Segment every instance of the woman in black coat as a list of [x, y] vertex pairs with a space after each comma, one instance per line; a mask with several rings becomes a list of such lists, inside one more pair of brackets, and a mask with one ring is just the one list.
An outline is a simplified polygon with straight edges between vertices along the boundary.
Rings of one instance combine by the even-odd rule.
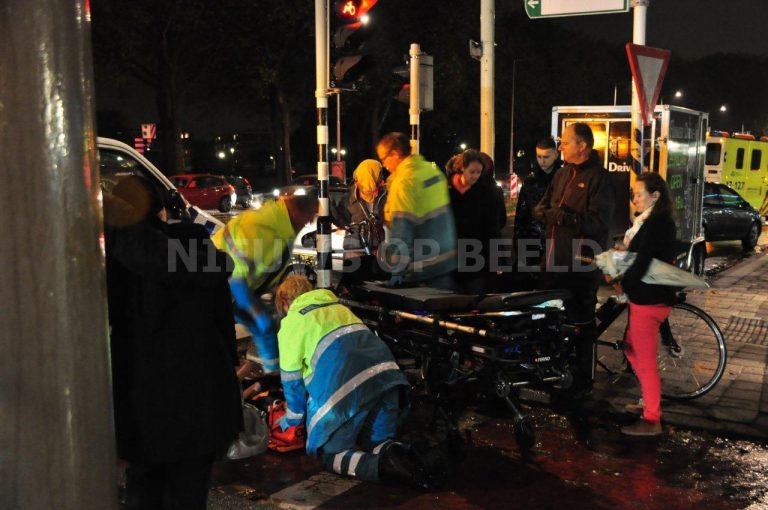
[[107, 277], [111, 335], [116, 432], [119, 457], [128, 461], [128, 508], [205, 508], [212, 464], [215, 458], [223, 453], [242, 428], [242, 413], [238, 381], [235, 374], [236, 356], [232, 304], [227, 281], [230, 265], [226, 254], [215, 249], [204, 227], [193, 224], [166, 224], [161, 218], [164, 212], [162, 196], [147, 180], [129, 176], [114, 188], [114, 196], [105, 196], [105, 227], [107, 255]]
[[484, 168], [484, 162], [481, 153], [473, 149], [467, 149], [461, 156], [459, 170], [449, 177], [449, 193], [456, 229], [458, 244], [458, 266], [457, 283], [461, 292], [477, 294], [485, 294], [488, 287], [492, 263], [491, 240], [500, 238], [500, 215], [495, 198], [495, 182], [481, 178]]
[[626, 232], [623, 242], [618, 248], [624, 248], [636, 254], [636, 258], [621, 279], [622, 289], [629, 299], [629, 323], [626, 335], [624, 351], [641, 385], [643, 404], [627, 404], [627, 410], [643, 415], [637, 423], [621, 428], [622, 433], [634, 436], [652, 436], [661, 434], [661, 383], [657, 365], [657, 354], [660, 326], [668, 316], [675, 298], [675, 288], [667, 286], [648, 284], [641, 281], [647, 271], [652, 259], [656, 258], [664, 262], [671, 262], [675, 254], [676, 226], [672, 215], [672, 203], [669, 191], [663, 179], [656, 173], [648, 172], [638, 177], [633, 185], [633, 203], [638, 214], [632, 227]]

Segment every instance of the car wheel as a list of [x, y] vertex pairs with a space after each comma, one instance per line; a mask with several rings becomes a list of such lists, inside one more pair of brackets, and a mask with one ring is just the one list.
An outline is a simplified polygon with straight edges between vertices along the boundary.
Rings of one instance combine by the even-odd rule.
[[232, 207], [232, 201], [230, 197], [226, 196], [221, 199], [221, 200], [219, 204], [219, 209], [220, 211], [225, 213], [230, 211]]
[[693, 274], [697, 276], [703, 276], [704, 272], [706, 255], [706, 247], [705, 243], [699, 243], [693, 250], [691, 267], [690, 269]]
[[749, 231], [746, 237], [742, 241], [742, 245], [745, 252], [752, 251], [757, 244], [761, 231], [762, 226], [758, 223], [754, 222], [751, 226]]

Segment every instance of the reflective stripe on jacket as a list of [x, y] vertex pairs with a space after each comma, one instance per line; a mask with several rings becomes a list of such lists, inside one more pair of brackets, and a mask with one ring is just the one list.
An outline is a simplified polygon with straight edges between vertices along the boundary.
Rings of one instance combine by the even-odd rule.
[[307, 452], [314, 455], [333, 433], [369, 402], [377, 399], [391, 387], [408, 384], [387, 346], [374, 334], [347, 308], [339, 303], [333, 293], [326, 289], [318, 289], [299, 296], [292, 304], [286, 317], [282, 319], [278, 336], [281, 377], [286, 397], [288, 425], [295, 425], [307, 420]]
[[403, 160], [387, 181], [388, 197], [384, 209], [384, 218], [391, 228], [390, 244], [386, 252], [387, 263], [395, 266], [400, 265], [401, 269], [392, 271], [396, 274], [404, 274], [405, 281], [419, 281], [448, 273], [456, 268], [456, 233], [453, 215], [451, 211], [447, 180], [442, 172], [432, 163], [425, 161], [421, 155], [413, 155]]

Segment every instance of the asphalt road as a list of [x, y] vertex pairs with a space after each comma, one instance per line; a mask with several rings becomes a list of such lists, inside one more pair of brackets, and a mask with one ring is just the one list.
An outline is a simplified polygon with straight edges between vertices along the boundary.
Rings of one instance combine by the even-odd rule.
[[[528, 401], [524, 409], [536, 429], [536, 445], [529, 451], [521, 451], [514, 438], [512, 414], [503, 406], [477, 396], [462, 402], [461, 427], [469, 439], [468, 455], [440, 491], [425, 493], [405, 487], [368, 484], [322, 472], [316, 460], [297, 452], [282, 454], [269, 452], [250, 459], [216, 465], [209, 508], [318, 508], [477, 509], [496, 508], [577, 510], [582, 509], [695, 509], [699, 510], [768, 509], [768, 444], [755, 440], [735, 440], [700, 431], [683, 430], [667, 425], [663, 437], [646, 439], [622, 437], [618, 428], [634, 419], [603, 401], [569, 412], [556, 412], [542, 404]], [[707, 270], [712, 275], [743, 260], [739, 243], [716, 243], [708, 245]], [[429, 437], [427, 404], [418, 406], [403, 430], [412, 437]], [[764, 229], [758, 250], [768, 246], [768, 232]]]

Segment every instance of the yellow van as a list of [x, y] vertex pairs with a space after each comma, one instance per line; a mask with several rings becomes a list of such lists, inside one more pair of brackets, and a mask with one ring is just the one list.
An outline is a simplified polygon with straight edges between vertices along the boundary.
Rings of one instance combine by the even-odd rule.
[[726, 132], [718, 131], [711, 131], [707, 137], [705, 168], [706, 181], [725, 184], [735, 190], [751, 205], [760, 211], [761, 216], [768, 216], [768, 137], [762, 137], [759, 141], [751, 134], [737, 134], [730, 135]]

